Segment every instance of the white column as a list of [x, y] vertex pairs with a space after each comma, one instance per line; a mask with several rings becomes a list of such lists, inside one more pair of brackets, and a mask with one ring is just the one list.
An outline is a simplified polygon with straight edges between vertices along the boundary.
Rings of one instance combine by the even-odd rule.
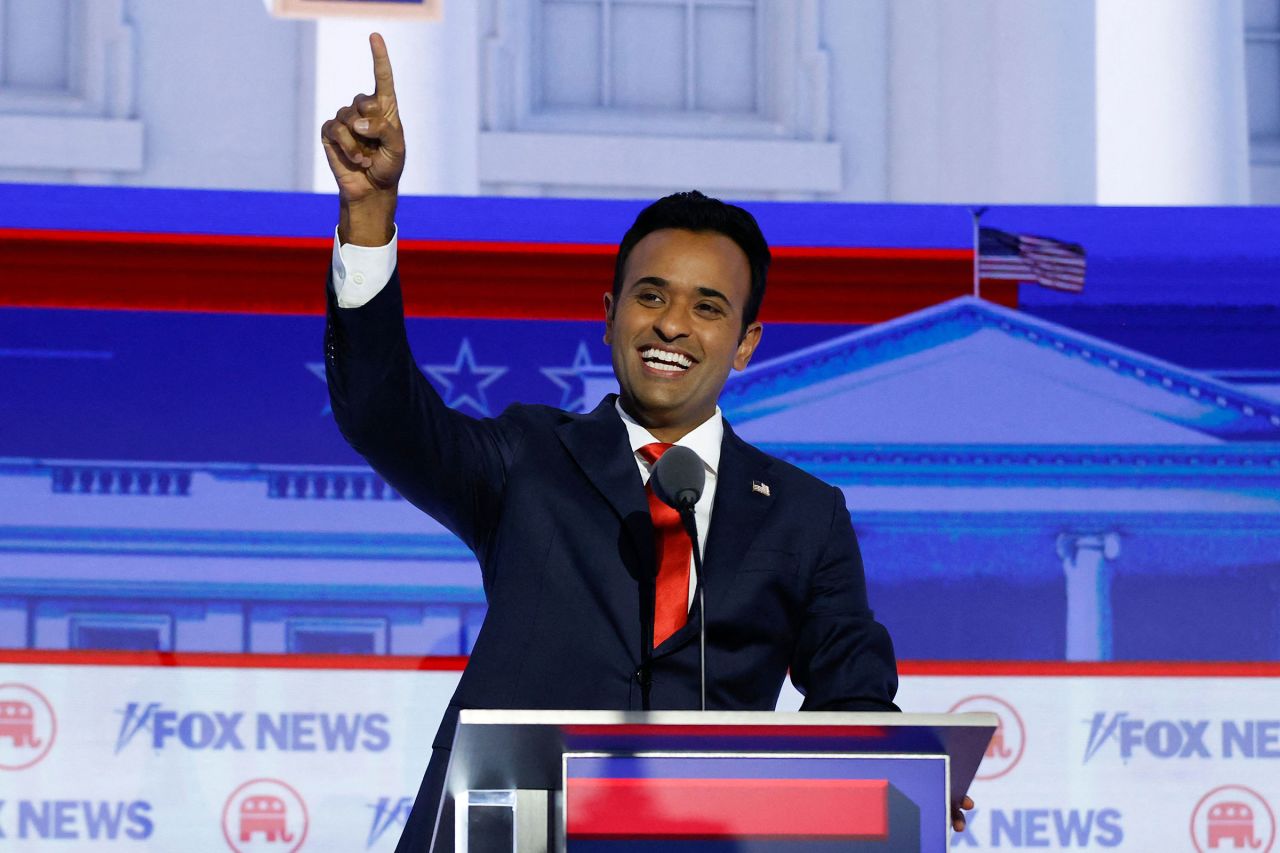
[[1095, 201], [1095, 115], [1093, 3], [1082, 0], [970, 0], [940, 3], [935, 0], [893, 0], [889, 13], [888, 140], [889, 201], [913, 202], [1090, 204]]
[[1066, 659], [1071, 660], [1095, 661], [1111, 659], [1112, 650], [1111, 574], [1108, 562], [1118, 557], [1120, 550], [1119, 536], [1114, 533], [1098, 534], [1061, 534], [1057, 540], [1057, 552], [1062, 561], [1066, 577], [1067, 616], [1066, 633]]
[[1248, 135], [1244, 75], [1243, 9], [1241, 0], [1096, 0], [1097, 102], [1097, 202], [1103, 204], [1150, 205], [1202, 205], [1247, 204], [1249, 199]]
[[318, 143], [320, 125], [357, 94], [373, 92], [373, 76], [367, 34], [380, 31], [386, 40], [395, 76], [398, 100], [406, 135], [408, 157], [401, 185], [401, 194], [424, 195], [435, 194], [468, 195], [477, 193], [478, 97], [479, 78], [477, 2], [449, 2], [440, 21], [382, 21], [374, 19], [322, 19], [316, 24], [314, 136], [316, 140], [313, 189], [320, 192], [335, 192], [334, 182]]

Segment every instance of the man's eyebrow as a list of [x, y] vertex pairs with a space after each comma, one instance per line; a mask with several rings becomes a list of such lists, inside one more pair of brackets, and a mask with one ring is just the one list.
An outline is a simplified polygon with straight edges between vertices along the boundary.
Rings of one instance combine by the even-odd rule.
[[630, 287], [636, 287], [644, 285], [652, 285], [664, 288], [669, 285], [668, 280], [658, 276], [650, 276], [642, 277], [631, 283]]
[[705, 297], [712, 298], [717, 298], [729, 305], [732, 305], [731, 300], [724, 294], [716, 289], [703, 286], [698, 288], [699, 294]]

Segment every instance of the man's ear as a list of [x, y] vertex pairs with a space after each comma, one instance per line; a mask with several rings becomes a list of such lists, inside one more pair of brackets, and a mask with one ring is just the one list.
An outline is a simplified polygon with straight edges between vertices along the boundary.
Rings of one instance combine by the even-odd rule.
[[735, 370], [742, 371], [747, 367], [761, 338], [762, 332], [762, 324], [757, 321], [748, 326], [741, 339], [737, 348], [733, 365]]
[[605, 330], [603, 338], [603, 342], [607, 345], [611, 345], [613, 317], [613, 299], [611, 293], [607, 292], [603, 296], [603, 301], [605, 312]]

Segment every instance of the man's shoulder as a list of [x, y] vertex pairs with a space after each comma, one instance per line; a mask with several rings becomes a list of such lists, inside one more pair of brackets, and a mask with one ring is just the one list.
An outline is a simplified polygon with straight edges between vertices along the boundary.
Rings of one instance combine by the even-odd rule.
[[573, 413], [549, 405], [523, 403], [515, 402], [505, 408], [499, 417], [523, 421], [531, 423], [562, 423], [573, 417]]
[[599, 419], [600, 409], [590, 412], [571, 412], [550, 405], [522, 403], [512, 403], [498, 416], [497, 420], [512, 423], [526, 430], [555, 430], [564, 425], [588, 419]]

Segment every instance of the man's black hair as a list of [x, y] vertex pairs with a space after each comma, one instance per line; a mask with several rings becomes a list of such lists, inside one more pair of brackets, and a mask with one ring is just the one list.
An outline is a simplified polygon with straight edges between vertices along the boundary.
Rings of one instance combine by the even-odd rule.
[[707, 196], [696, 190], [673, 194], [657, 200], [641, 211], [621, 241], [616, 259], [612, 291], [615, 304], [620, 297], [627, 259], [635, 245], [648, 234], [658, 230], [672, 228], [698, 232], [716, 232], [732, 239], [745, 252], [750, 268], [750, 292], [743, 312], [742, 333], [756, 320], [764, 295], [771, 254], [766, 241], [754, 217], [744, 209]]

